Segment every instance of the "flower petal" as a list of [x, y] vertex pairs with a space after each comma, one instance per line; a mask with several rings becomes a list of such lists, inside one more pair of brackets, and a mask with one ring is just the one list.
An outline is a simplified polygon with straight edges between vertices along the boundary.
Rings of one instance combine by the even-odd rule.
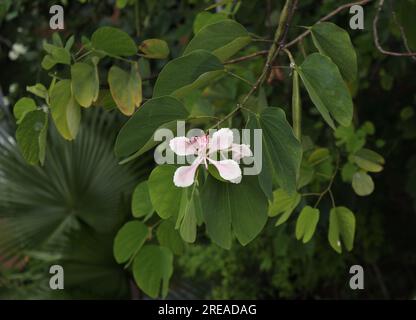
[[213, 153], [217, 151], [218, 150], [224, 150], [230, 148], [232, 144], [233, 140], [233, 132], [228, 128], [222, 128], [213, 134], [212, 138], [209, 143], [209, 153]]
[[208, 161], [214, 165], [217, 169], [220, 175], [223, 179], [231, 181], [237, 179], [242, 176], [242, 172], [237, 162], [233, 160], [228, 159], [226, 160], [216, 161], [209, 158], [208, 157]]
[[169, 143], [169, 145], [173, 152], [180, 156], [183, 156], [195, 154], [197, 150], [196, 149], [195, 143], [194, 143], [189, 139], [185, 137], [176, 137], [172, 139], [171, 139]]
[[193, 184], [194, 183], [195, 175], [197, 169], [203, 159], [199, 157], [189, 166], [184, 166], [180, 167], [175, 171], [173, 181], [176, 187], [187, 187]]
[[233, 161], [234, 160], [237, 161], [245, 157], [249, 157], [253, 156], [253, 154], [251, 150], [249, 145], [243, 144], [232, 144], [231, 148]]

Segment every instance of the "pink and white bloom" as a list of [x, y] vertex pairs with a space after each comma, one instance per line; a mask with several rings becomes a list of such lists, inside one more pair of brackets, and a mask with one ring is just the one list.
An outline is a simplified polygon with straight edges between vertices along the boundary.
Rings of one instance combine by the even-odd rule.
[[[241, 159], [252, 155], [249, 145], [243, 144], [233, 144], [233, 134], [231, 130], [227, 128], [223, 128], [213, 134], [212, 137], [205, 135], [190, 138], [182, 137], [176, 137], [170, 141], [169, 145], [173, 152], [180, 156], [195, 155], [196, 157], [191, 165], [179, 167], [175, 172], [173, 182], [178, 187], [187, 187], [193, 184], [195, 179], [195, 175], [199, 165], [203, 164], [207, 170], [209, 163], [215, 166], [218, 171], [220, 176], [224, 179], [234, 183], [239, 183], [242, 178], [242, 172], [237, 161]], [[218, 151], [222, 157], [231, 150], [233, 159], [225, 159], [217, 161], [213, 158]]]

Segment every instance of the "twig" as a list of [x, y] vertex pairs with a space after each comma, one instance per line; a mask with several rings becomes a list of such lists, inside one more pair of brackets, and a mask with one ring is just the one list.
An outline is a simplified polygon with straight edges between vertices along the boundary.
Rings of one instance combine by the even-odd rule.
[[[333, 11], [328, 14], [317, 21], [316, 23], [324, 22], [324, 21], [328, 20], [339, 13], [355, 5], [364, 5], [374, 0], [363, 0], [343, 5], [337, 8]], [[269, 51], [267, 50], [263, 50], [241, 57], [237, 58], [224, 62], [224, 64], [230, 64], [239, 63], [260, 56], [267, 55]], [[285, 45], [285, 48], [288, 48], [301, 41], [305, 37], [310, 34], [311, 31], [308, 29], [297, 37]], [[275, 42], [272, 40], [260, 39], [262, 41]]]
[[[380, 13], [382, 10], [384, 4], [384, 0], [380, 0], [378, 4], [377, 11], [373, 21], [373, 32], [374, 42], [377, 49], [382, 53], [386, 55], [400, 57], [414, 57], [416, 56], [416, 52], [412, 52], [408, 50], [410, 52], [398, 52], [386, 50], [382, 47], [379, 40], [378, 29], [377, 27]], [[407, 43], [407, 39], [405, 38], [406, 39], [406, 43]]]
[[268, 54], [269, 50], [263, 50], [261, 51], [255, 52], [251, 54], [237, 58], [224, 62], [225, 66], [227, 64], [233, 64], [248, 60], [259, 56], [263, 56]]
[[225, 73], [226, 73], [233, 77], [242, 81], [250, 86], [253, 86], [253, 84], [248, 80], [234, 73], [229, 70], [225, 69]]
[[[315, 23], [318, 23], [323, 22], [328, 20], [344, 10], [349, 8], [355, 5], [365, 5], [374, 0], [360, 0], [362, 1], [358, 1], [351, 3], [345, 4], [337, 8], [336, 9], [320, 19]], [[308, 29], [286, 45], [286, 49], [292, 46], [303, 39], [305, 37], [311, 33], [312, 32]]]
[[264, 82], [268, 73], [272, 67], [272, 63], [279, 53], [285, 46], [286, 36], [294, 13], [296, 9], [298, 0], [287, 0], [283, 8], [277, 29], [275, 33], [274, 40], [272, 45], [268, 51], [267, 55], [267, 59], [261, 74], [249, 91], [244, 97], [234, 110], [233, 110], [220, 121], [215, 125], [218, 126], [228, 119], [239, 110], [243, 107], [248, 100], [257, 90]]
[[[395, 23], [398, 27], [400, 31], [401, 37], [403, 41], [405, 47], [408, 53], [412, 52], [408, 43], [408, 40], [403, 27], [399, 22], [397, 18], [396, 12], [393, 9], [392, 11], [392, 15]], [[414, 56], [411, 57], [411, 58], [416, 61], [416, 57]]]

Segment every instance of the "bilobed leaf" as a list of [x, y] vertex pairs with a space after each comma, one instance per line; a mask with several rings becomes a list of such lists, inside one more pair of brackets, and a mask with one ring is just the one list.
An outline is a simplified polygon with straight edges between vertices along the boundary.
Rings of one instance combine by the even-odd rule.
[[42, 61], [42, 66], [45, 70], [49, 70], [57, 64], [64, 64], [69, 65], [71, 61], [71, 56], [69, 51], [62, 47], [61, 47], [47, 43], [43, 43], [44, 50], [49, 53], [46, 55]]
[[362, 169], [369, 172], [379, 172], [383, 170], [383, 166], [385, 162], [384, 158], [382, 156], [375, 152], [371, 150], [364, 148], [358, 151], [353, 155], [353, 159], [356, 164]]
[[205, 50], [196, 50], [189, 54], [175, 59], [166, 64], [159, 75], [154, 88], [153, 97], [158, 97], [166, 95], [171, 95], [179, 98], [182, 97], [192, 90], [200, 87], [206, 84], [220, 72], [224, 69], [222, 63], [217, 57]]
[[213, 13], [205, 11], [198, 13], [194, 21], [193, 26], [193, 30], [194, 34], [198, 33], [202, 28], [210, 24], [211, 24], [228, 19], [227, 15], [223, 13]]
[[374, 183], [371, 177], [366, 172], [362, 171], [358, 171], [352, 175], [352, 186], [356, 194], [360, 196], [366, 196], [371, 194], [374, 190]]
[[147, 181], [143, 181], [137, 185], [133, 193], [132, 198], [132, 212], [133, 216], [138, 218], [147, 216], [147, 215], [151, 214], [154, 210], [150, 197], [148, 188], [148, 184]]
[[139, 221], [132, 221], [126, 223], [118, 232], [115, 238], [114, 243], [113, 250], [115, 258], [118, 263], [123, 263], [128, 261], [134, 254], [138, 252], [143, 245], [149, 235], [149, 231], [146, 225]]
[[313, 53], [307, 57], [303, 63], [297, 69], [312, 101], [328, 125], [335, 129], [334, 119], [343, 126], [350, 126], [353, 114], [353, 102], [349, 91], [341, 75], [337, 66], [327, 57], [318, 53]]
[[167, 293], [168, 293], [169, 281], [173, 273], [173, 256], [171, 251], [165, 247], [153, 245], [146, 245], [140, 250], [133, 263], [133, 272], [134, 278], [139, 288], [152, 298], [157, 298], [161, 292], [161, 297], [166, 297]]
[[298, 205], [301, 199], [301, 195], [297, 193], [287, 194], [283, 189], [279, 188], [273, 192], [273, 200], [270, 205], [268, 211], [268, 215], [271, 217], [280, 216], [275, 225], [278, 226], [282, 224], [287, 221], [295, 209]]
[[205, 182], [201, 196], [202, 210], [206, 226], [207, 232], [213, 242], [226, 249], [231, 249], [232, 237], [233, 233], [241, 244], [245, 245], [252, 241], [262, 230], [267, 220], [267, 199], [260, 187], [256, 176], [243, 176], [241, 183], [237, 184], [220, 182], [209, 175], [206, 182]]
[[232, 56], [249, 43], [252, 39], [246, 29], [240, 24], [232, 20], [225, 20], [210, 24], [209, 24], [204, 27], [198, 32], [185, 49], [184, 54], [185, 55], [200, 49], [209, 51], [216, 56], [223, 62]]
[[102, 51], [111, 56], [134, 56], [137, 52], [137, 47], [135, 43], [131, 37], [125, 32], [119, 29], [112, 27], [106, 27], [108, 26], [100, 28], [94, 32], [91, 38], [92, 45], [94, 49]]
[[111, 93], [114, 100], [117, 106], [122, 113], [126, 115], [132, 115], [136, 107], [140, 106], [142, 99], [142, 85], [140, 76], [138, 72], [137, 65], [133, 65], [129, 73], [116, 66], [112, 66], [109, 71], [108, 76], [108, 81], [110, 88]]
[[157, 229], [156, 235], [160, 245], [169, 248], [174, 254], [179, 255], [183, 253], [185, 248], [183, 241], [180, 236], [178, 231], [175, 229], [175, 225], [171, 218], [170, 220], [165, 220], [161, 223]]
[[316, 209], [309, 206], [305, 206], [300, 213], [297, 220], [295, 232], [298, 240], [302, 239], [303, 243], [307, 243], [312, 237], [315, 231], [319, 218], [320, 214], [319, 209]]
[[188, 112], [181, 102], [172, 97], [166, 96], [163, 97], [152, 99], [143, 104], [138, 110], [121, 129], [118, 135], [115, 146], [115, 151], [118, 156], [128, 156], [141, 149], [145, 146], [152, 137], [156, 129], [172, 121], [179, 120], [184, 120], [189, 116]]
[[69, 140], [73, 140], [76, 136], [78, 132], [80, 124], [81, 116], [80, 106], [76, 101], [72, 94], [71, 89], [71, 80], [61, 80], [53, 87], [50, 98], [50, 104], [52, 117], [57, 128], [60, 133], [65, 139]]
[[320, 53], [329, 57], [338, 67], [342, 75], [346, 81], [351, 83], [355, 81], [357, 77], [357, 56], [349, 35], [348, 32], [334, 24], [329, 22], [322, 22], [314, 25], [311, 30], [313, 41]]
[[356, 223], [354, 214], [346, 207], [337, 207], [331, 209], [330, 213], [329, 224], [328, 239], [330, 244], [333, 249], [339, 253], [343, 252], [342, 251], [342, 243], [349, 252], [353, 249], [353, 245], [355, 233], [355, 227]]
[[166, 219], [172, 216], [176, 216], [178, 214], [180, 206], [180, 201], [183, 189], [175, 186], [173, 182], [173, 177], [176, 167], [171, 165], [162, 165], [155, 168], [150, 175], [148, 181], [148, 185], [151, 202], [156, 211], [161, 218]]
[[139, 50], [143, 52], [143, 56], [146, 58], [151, 59], [166, 59], [169, 55], [170, 51], [166, 41], [159, 39], [147, 39], [142, 42], [139, 47]]
[[13, 113], [16, 120], [17, 124], [21, 123], [24, 118], [26, 114], [37, 109], [36, 103], [33, 99], [24, 97], [24, 98], [19, 99], [16, 103], [13, 108]]
[[45, 157], [46, 142], [48, 123], [48, 116], [44, 111], [39, 110], [28, 112], [19, 125], [16, 131], [16, 140], [23, 156], [28, 163], [34, 165], [39, 162], [43, 164]]
[[178, 215], [176, 223], [176, 229], [179, 229], [180, 234], [183, 240], [189, 243], [195, 242], [196, 238], [197, 229], [198, 221], [198, 217], [202, 216], [202, 210], [200, 197], [198, 189], [195, 183], [193, 186], [189, 188], [183, 189]]
[[97, 100], [99, 92], [99, 85], [98, 72], [96, 67], [88, 63], [78, 62], [71, 66], [71, 78], [72, 92], [77, 102], [83, 107], [90, 107], [93, 102]]
[[262, 170], [259, 176], [261, 187], [267, 195], [271, 190], [271, 178], [274, 177], [282, 188], [289, 193], [294, 193], [296, 189], [297, 180], [299, 173], [302, 155], [302, 148], [300, 143], [296, 138], [290, 125], [287, 121], [284, 111], [280, 108], [268, 107], [263, 110], [258, 116], [250, 116], [247, 126], [250, 129], [262, 129]]

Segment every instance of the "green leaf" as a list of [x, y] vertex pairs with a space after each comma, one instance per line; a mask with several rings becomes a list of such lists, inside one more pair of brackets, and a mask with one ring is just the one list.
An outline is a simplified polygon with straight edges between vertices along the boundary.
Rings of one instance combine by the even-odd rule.
[[139, 47], [139, 50], [143, 52], [144, 57], [150, 59], [166, 59], [169, 55], [170, 51], [168, 45], [165, 40], [157, 39], [147, 39], [142, 42]]
[[346, 207], [337, 207], [331, 209], [330, 213], [329, 224], [328, 239], [331, 246], [336, 252], [341, 253], [342, 251], [342, 243], [349, 252], [353, 249], [353, 245], [355, 232], [355, 227], [356, 223], [354, 214]]
[[197, 232], [198, 218], [202, 216], [202, 210], [200, 197], [199, 192], [195, 183], [192, 187], [184, 189], [183, 188], [182, 195], [176, 224], [176, 228], [179, 229], [181, 237], [185, 241], [189, 243], [195, 242]]
[[184, 244], [177, 230], [175, 230], [175, 223], [170, 219], [168, 220], [164, 220], [157, 229], [156, 235], [160, 245], [169, 248], [175, 255], [180, 255], [184, 252], [185, 248]]
[[44, 48], [48, 53], [44, 58], [42, 61], [42, 67], [47, 70], [51, 69], [53, 67], [57, 64], [64, 64], [69, 65], [71, 61], [71, 56], [69, 51], [62, 47], [59, 47], [45, 42], [43, 45]]
[[308, 162], [311, 166], [315, 166], [321, 163], [330, 158], [330, 153], [328, 149], [326, 148], [320, 148], [316, 149], [310, 154], [308, 158]]
[[270, 205], [268, 211], [268, 216], [273, 217], [280, 215], [280, 216], [275, 225], [278, 226], [282, 224], [287, 221], [293, 212], [300, 202], [301, 198], [300, 194], [296, 193], [290, 194], [290, 195], [282, 189], [278, 189], [273, 192], [273, 200]]
[[46, 99], [47, 99], [48, 95], [48, 91], [44, 85], [40, 83], [38, 83], [33, 86], [27, 86], [26, 89], [29, 92], [41, 98]]
[[102, 51], [111, 56], [134, 56], [137, 52], [137, 47], [135, 43], [131, 37], [125, 32], [119, 29], [112, 27], [101, 27], [93, 33], [91, 38], [92, 46], [97, 50]]
[[150, 175], [148, 181], [149, 192], [151, 201], [156, 211], [161, 218], [166, 219], [170, 217], [178, 214], [180, 206], [180, 201], [183, 189], [175, 186], [173, 182], [173, 177], [176, 167], [171, 165], [162, 165], [155, 168]]
[[316, 229], [317, 223], [318, 223], [320, 214], [319, 209], [315, 209], [309, 206], [305, 206], [302, 210], [297, 220], [296, 227], [296, 232], [295, 230], [297, 241], [302, 239], [303, 243], [307, 243], [312, 237]]
[[320, 53], [329, 57], [338, 67], [342, 75], [347, 82], [352, 83], [356, 81], [357, 75], [357, 56], [349, 35], [348, 32], [334, 24], [329, 22], [322, 22], [314, 25], [311, 30], [313, 41]]
[[185, 55], [200, 49], [209, 51], [216, 56], [223, 62], [232, 56], [249, 43], [252, 39], [246, 29], [240, 24], [232, 20], [225, 20], [216, 23], [207, 25], [200, 30], [190, 42], [185, 49], [184, 54]]
[[194, 34], [198, 33], [202, 28], [208, 25], [213, 24], [220, 21], [227, 20], [228, 18], [226, 14], [222, 13], [213, 13], [204, 11], [199, 13], [198, 13], [194, 21], [193, 26], [193, 30]]
[[[127, 123], [123, 126], [118, 135], [115, 146], [115, 151], [118, 156], [128, 156], [144, 147], [153, 136], [155, 130], [171, 121], [180, 120], [184, 120], [189, 116], [188, 112], [181, 102], [172, 97], [166, 96], [164, 97], [152, 99], [143, 104]], [[153, 145], [156, 145], [156, 141]]]
[[94, 101], [98, 100], [99, 88], [99, 84], [98, 71], [96, 65], [92, 65], [85, 63], [79, 62], [71, 66], [71, 78], [72, 92], [77, 102], [83, 107], [90, 107]]
[[270, 194], [272, 186], [271, 181], [272, 177], [276, 178], [281, 188], [290, 193], [294, 193], [297, 188], [296, 186], [299, 173], [302, 156], [302, 148], [300, 143], [296, 138], [289, 123], [288, 123], [284, 112], [281, 108], [268, 107], [261, 112], [259, 116], [250, 116], [247, 126], [250, 129], [262, 129], [262, 170], [259, 176], [261, 186], [266, 195]]
[[209, 175], [202, 191], [201, 198], [204, 220], [206, 224], [207, 232], [213, 242], [226, 249], [231, 249], [232, 235], [234, 234], [242, 245], [245, 245], [252, 241], [261, 231], [265, 225], [267, 220], [267, 199], [264, 194], [259, 185], [256, 176], [244, 176], [240, 184], [225, 183], [221, 182]]
[[360, 196], [366, 196], [371, 194], [374, 190], [374, 183], [371, 177], [366, 172], [362, 171], [358, 171], [353, 175], [352, 180], [352, 186], [356, 194]]
[[39, 162], [42, 164], [44, 163], [45, 155], [47, 133], [48, 121], [48, 115], [44, 112], [40, 110], [28, 112], [21, 122], [16, 131], [16, 139], [23, 156], [28, 163], [34, 165]]
[[118, 263], [122, 263], [126, 262], [138, 252], [145, 242], [149, 235], [149, 231], [146, 225], [139, 221], [132, 221], [125, 224], [118, 232], [115, 238], [114, 243], [113, 250], [115, 259]]
[[159, 294], [161, 289], [161, 296], [165, 298], [168, 292], [169, 281], [173, 273], [173, 256], [171, 251], [167, 248], [154, 245], [146, 245], [140, 250], [133, 263], [133, 272], [134, 278], [139, 288], [152, 298], [156, 298]]
[[130, 73], [123, 70], [116, 66], [112, 66], [109, 71], [108, 76], [108, 81], [110, 88], [111, 93], [114, 100], [119, 110], [124, 114], [129, 116], [133, 114], [135, 110], [135, 107], [139, 107], [141, 103], [142, 99], [142, 85], [140, 76], [137, 68], [137, 64], [132, 66]]
[[21, 123], [24, 118], [28, 113], [37, 109], [36, 103], [33, 99], [24, 97], [24, 98], [19, 99], [14, 106], [13, 111], [14, 116], [16, 120], [17, 124]]
[[159, 75], [154, 88], [153, 97], [158, 97], [166, 95], [171, 95], [179, 98], [184, 96], [189, 92], [204, 85], [217, 75], [219, 71], [223, 71], [224, 69], [220, 60], [215, 56], [207, 51], [202, 50], [198, 50], [186, 55], [175, 59], [166, 64]]
[[385, 162], [384, 158], [382, 156], [375, 152], [371, 150], [364, 148], [358, 151], [353, 155], [353, 159], [356, 164], [362, 169], [366, 171], [373, 172], [379, 172], [383, 170], [383, 166]]
[[313, 53], [306, 58], [302, 65], [296, 68], [299, 73], [312, 101], [328, 125], [335, 129], [334, 119], [343, 126], [350, 126], [353, 114], [353, 104], [351, 96], [346, 84], [342, 78], [338, 68], [329, 58], [318, 53]]
[[69, 140], [73, 140], [76, 136], [78, 132], [80, 124], [81, 116], [80, 106], [76, 101], [72, 94], [71, 89], [71, 80], [61, 80], [53, 87], [50, 98], [50, 104], [52, 117], [57, 128], [60, 133], [65, 139]]
[[138, 218], [142, 217], [147, 216], [153, 212], [154, 210], [149, 194], [148, 183], [149, 182], [145, 181], [138, 184], [135, 189], [132, 196], [132, 213], [134, 217]]

